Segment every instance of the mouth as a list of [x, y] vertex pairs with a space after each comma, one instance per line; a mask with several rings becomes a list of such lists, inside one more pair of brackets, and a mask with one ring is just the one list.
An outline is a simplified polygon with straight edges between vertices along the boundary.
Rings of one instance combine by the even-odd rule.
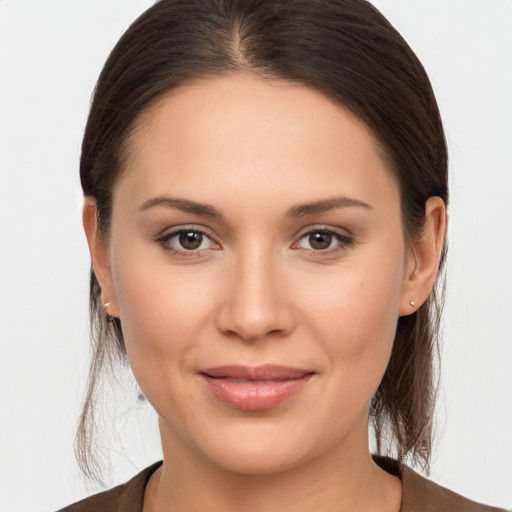
[[273, 408], [300, 392], [307, 384], [313, 375], [314, 371], [275, 365], [247, 366], [240, 365], [231, 365], [205, 369], [199, 372], [208, 388], [217, 399], [231, 407], [242, 410], [253, 411], [259, 411]]

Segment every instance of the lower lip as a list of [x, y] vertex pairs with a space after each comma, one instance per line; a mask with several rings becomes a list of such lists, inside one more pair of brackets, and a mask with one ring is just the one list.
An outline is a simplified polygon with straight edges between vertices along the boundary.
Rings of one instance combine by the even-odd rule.
[[202, 373], [202, 376], [216, 398], [228, 405], [237, 409], [251, 411], [259, 411], [269, 409], [275, 407], [294, 395], [298, 393], [306, 386], [313, 374], [307, 374], [299, 378], [281, 380], [267, 381], [238, 382], [232, 379], [211, 377]]

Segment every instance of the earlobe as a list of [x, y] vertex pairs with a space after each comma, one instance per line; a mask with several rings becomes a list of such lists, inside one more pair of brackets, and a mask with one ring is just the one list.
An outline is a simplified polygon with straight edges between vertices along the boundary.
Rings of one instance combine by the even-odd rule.
[[97, 220], [97, 210], [95, 198], [87, 197], [84, 199], [83, 214], [83, 225], [88, 244], [91, 257], [92, 268], [100, 286], [102, 295], [101, 300], [102, 304], [108, 304], [108, 315], [119, 317], [115, 291], [113, 283], [108, 254], [108, 249], [104, 240], [99, 230]]
[[423, 231], [410, 250], [410, 263], [407, 269], [402, 291], [399, 315], [404, 316], [414, 313], [426, 300], [433, 288], [443, 251], [446, 228], [446, 208], [443, 200], [439, 197], [430, 197], [425, 204], [425, 225]]

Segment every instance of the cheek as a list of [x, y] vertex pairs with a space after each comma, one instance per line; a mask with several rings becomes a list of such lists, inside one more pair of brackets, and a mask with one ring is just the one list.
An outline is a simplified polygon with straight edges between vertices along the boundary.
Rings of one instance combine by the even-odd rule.
[[113, 275], [125, 343], [132, 370], [144, 393], [151, 395], [156, 383], [171, 380], [188, 361], [187, 357], [193, 349], [197, 338], [197, 333], [202, 327], [208, 317], [212, 302], [212, 290], [208, 279], [198, 279], [194, 272], [180, 271], [172, 268], [165, 259], [148, 261], [143, 250], [139, 251], [131, 250], [129, 256], [116, 259], [116, 267]]
[[355, 397], [370, 399], [378, 386], [388, 364], [393, 344], [397, 324], [403, 276], [403, 256], [398, 254], [370, 265], [355, 265], [350, 268], [344, 268], [332, 276], [320, 288], [318, 282], [310, 282], [306, 289], [323, 291], [303, 295], [303, 314], [307, 319], [307, 324], [312, 331], [311, 337], [317, 340], [328, 360], [327, 369], [335, 378], [339, 391], [345, 401]]

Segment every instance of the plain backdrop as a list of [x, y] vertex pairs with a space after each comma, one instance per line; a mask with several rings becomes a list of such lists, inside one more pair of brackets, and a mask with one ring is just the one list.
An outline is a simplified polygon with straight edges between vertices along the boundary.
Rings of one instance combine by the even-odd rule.
[[[153, 2], [145, 0], [0, 0], [0, 512], [30, 512], [55, 510], [98, 489], [84, 487], [73, 456], [73, 435], [86, 376], [88, 359], [87, 296], [89, 260], [80, 218], [81, 198], [78, 176], [79, 146], [95, 81], [107, 54], [132, 20]], [[431, 478], [474, 499], [512, 508], [512, 0], [378, 0], [374, 2], [409, 41], [429, 72], [445, 122], [451, 161], [450, 247], [438, 435]], [[132, 386], [120, 381], [130, 391], [119, 398], [119, 416], [111, 444], [112, 484], [121, 482], [161, 456], [154, 415], [145, 406], [135, 406]]]

